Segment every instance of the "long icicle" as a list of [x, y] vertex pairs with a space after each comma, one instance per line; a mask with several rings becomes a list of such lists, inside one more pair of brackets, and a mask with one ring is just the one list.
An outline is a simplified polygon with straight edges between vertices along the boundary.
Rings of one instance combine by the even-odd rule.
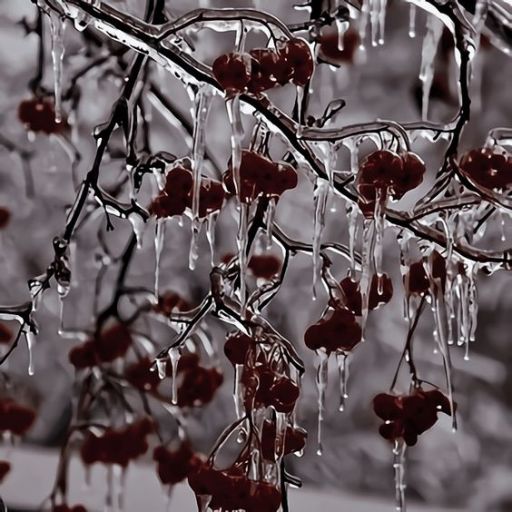
[[201, 172], [204, 158], [205, 148], [207, 117], [210, 109], [212, 94], [208, 86], [202, 85], [196, 93], [195, 104], [195, 118], [193, 136], [192, 161], [193, 181], [192, 208], [192, 234], [189, 258], [189, 268], [194, 271], [198, 255], [198, 238], [202, 222], [199, 215], [201, 180]]
[[65, 20], [60, 15], [51, 10], [49, 11], [51, 38], [51, 52], [53, 65], [54, 85], [54, 91], [55, 103], [54, 107], [55, 111], [55, 121], [59, 124], [62, 120], [62, 64], [65, 50], [63, 40], [65, 25]]
[[317, 350], [317, 374], [316, 379], [318, 394], [318, 421], [317, 442], [318, 440], [317, 449], [317, 455], [321, 456], [323, 453], [323, 447], [322, 438], [325, 402], [325, 395], [328, 378], [328, 354], [322, 350]]
[[325, 226], [325, 220], [328, 192], [328, 184], [324, 179], [317, 178], [314, 190], [314, 221], [313, 244], [313, 252], [312, 256], [313, 260], [313, 299], [316, 300], [317, 294], [317, 283], [320, 272], [321, 261], [320, 252], [322, 236]]

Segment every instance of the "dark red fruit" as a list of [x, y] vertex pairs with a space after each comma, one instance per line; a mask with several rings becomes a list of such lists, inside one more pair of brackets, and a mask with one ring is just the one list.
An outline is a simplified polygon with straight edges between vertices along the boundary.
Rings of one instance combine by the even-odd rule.
[[352, 64], [358, 47], [360, 43], [360, 38], [358, 32], [351, 28], [344, 32], [342, 49], [339, 48], [339, 41], [338, 28], [330, 29], [322, 32], [319, 38], [319, 58], [328, 63], [337, 66], [344, 64]]
[[157, 465], [157, 470], [160, 481], [165, 485], [174, 485], [186, 479], [202, 462], [200, 457], [194, 453], [189, 443], [183, 441], [176, 450], [172, 450], [163, 445], [158, 446], [154, 449], [153, 458]]
[[279, 258], [274, 255], [270, 254], [260, 254], [258, 255], [254, 255], [249, 259], [248, 266], [251, 272], [256, 278], [271, 279], [278, 274], [281, 268], [281, 262]]
[[20, 404], [9, 398], [5, 398], [0, 401], [0, 431], [4, 432], [8, 431], [16, 435], [24, 435], [32, 426], [36, 418], [35, 410]]
[[280, 49], [280, 53], [284, 59], [290, 71], [290, 78], [291, 82], [298, 86], [305, 86], [312, 77], [314, 70], [314, 62], [311, 50], [307, 42], [302, 39], [296, 38], [288, 41]]
[[60, 505], [56, 505], [52, 508], [52, 512], [87, 512], [87, 509], [82, 505], [69, 506], [65, 504], [58, 504]]
[[0, 207], [0, 229], [4, 229], [8, 224], [10, 220], [11, 216], [9, 210], [3, 207]]
[[305, 345], [312, 350], [325, 349], [328, 353], [340, 350], [346, 352], [351, 350], [362, 340], [362, 333], [361, 328], [356, 321], [354, 313], [350, 311], [342, 309], [329, 309], [319, 322], [309, 327], [305, 334]]
[[0, 323], [0, 344], [8, 344], [13, 338], [13, 333], [11, 329], [4, 323]]
[[102, 332], [98, 337], [94, 339], [94, 348], [98, 358], [102, 362], [111, 362], [120, 357], [124, 356], [131, 345], [133, 341], [129, 329], [122, 324], [116, 324]]
[[55, 120], [55, 115], [54, 104], [52, 100], [45, 98], [34, 98], [22, 101], [19, 105], [18, 110], [18, 118], [24, 125], [27, 130], [37, 133], [41, 132], [47, 134], [55, 134], [67, 129], [67, 123], [64, 121], [58, 124]]
[[[282, 73], [283, 68], [280, 62], [280, 58], [276, 51], [266, 48], [261, 49], [254, 49], [249, 52], [252, 58], [251, 77], [248, 87], [249, 93], [258, 94], [274, 87], [283, 80]], [[286, 83], [287, 79], [283, 82]]]
[[282, 377], [275, 380], [269, 390], [271, 398], [271, 404], [277, 412], [288, 413], [292, 412], [294, 408], [300, 392], [299, 388], [290, 378]]
[[6, 475], [10, 472], [11, 466], [11, 465], [8, 461], [0, 460], [0, 483], [5, 479]]
[[193, 307], [177, 293], [173, 291], [168, 291], [158, 298], [158, 304], [154, 307], [155, 311], [164, 315], [168, 316], [175, 312], [182, 312], [190, 310]]
[[409, 446], [416, 444], [418, 436], [436, 424], [438, 411], [451, 415], [451, 409], [449, 401], [439, 390], [425, 391], [418, 387], [411, 395], [396, 396], [383, 393], [377, 395], [373, 401], [374, 413], [385, 422], [379, 428], [380, 435], [391, 442], [401, 438]]
[[409, 272], [406, 274], [405, 279], [406, 293], [414, 295], [420, 295], [429, 291], [430, 283], [427, 275], [422, 261], [417, 261], [419, 262], [412, 263], [409, 268]]
[[189, 371], [184, 371], [181, 385], [179, 386], [177, 395], [179, 407], [190, 407], [201, 406], [211, 402], [217, 390], [223, 382], [223, 375], [217, 368], [205, 368], [198, 366]]
[[159, 385], [160, 381], [159, 374], [153, 369], [153, 361], [148, 357], [144, 357], [128, 366], [125, 371], [125, 378], [132, 386], [141, 391], [155, 391]]
[[474, 182], [478, 185], [484, 188], [496, 190], [503, 190], [512, 187], [512, 156], [507, 152], [500, 148], [479, 148], [470, 151], [461, 158], [459, 165], [462, 172]]
[[226, 92], [234, 94], [243, 92], [249, 84], [251, 77], [251, 59], [250, 55], [243, 53], [231, 53], [219, 56], [213, 64], [212, 70], [215, 77], [221, 86]]
[[[379, 278], [375, 273], [371, 279], [368, 301], [368, 306], [369, 310], [377, 309], [381, 304], [386, 304], [391, 300], [393, 293], [393, 287], [391, 279], [385, 273], [380, 277], [381, 283], [381, 293], [379, 293]], [[362, 297], [359, 282], [353, 280], [350, 276], [340, 281], [340, 286], [344, 293], [344, 298], [342, 301], [341, 306], [346, 308], [353, 312], [356, 316], [361, 316], [362, 312]], [[338, 304], [332, 303], [333, 307], [338, 306]]]
[[369, 309], [373, 310], [378, 308], [380, 305], [387, 304], [391, 299], [393, 295], [393, 288], [392, 281], [387, 274], [383, 274], [379, 277], [376, 273], [372, 278], [370, 286], [369, 299]]
[[243, 333], [239, 332], [229, 336], [226, 340], [224, 347], [224, 352], [229, 361], [234, 365], [237, 364], [243, 365], [246, 361], [247, 355], [253, 346], [253, 339]]
[[90, 340], [85, 342], [84, 343], [73, 348], [69, 353], [69, 360], [72, 365], [77, 369], [92, 368], [98, 364], [98, 358], [96, 353], [94, 341]]

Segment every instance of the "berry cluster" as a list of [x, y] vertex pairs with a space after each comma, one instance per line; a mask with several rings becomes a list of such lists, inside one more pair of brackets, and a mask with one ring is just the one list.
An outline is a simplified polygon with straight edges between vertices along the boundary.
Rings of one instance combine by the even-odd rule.
[[322, 317], [318, 322], [307, 329], [304, 336], [305, 343], [308, 348], [315, 351], [324, 349], [328, 354], [338, 351], [349, 352], [362, 340], [362, 331], [354, 313], [348, 309], [334, 308], [328, 308]]
[[100, 437], [90, 431], [85, 438], [80, 451], [81, 457], [84, 464], [89, 465], [97, 462], [105, 464], [116, 464], [126, 468], [130, 461], [135, 459], [147, 452], [149, 446], [146, 438], [154, 429], [154, 425], [151, 419], [145, 417], [121, 429], [107, 428]]
[[144, 392], [155, 392], [160, 383], [160, 378], [157, 372], [153, 370], [154, 363], [149, 357], [145, 356], [137, 361], [128, 365], [125, 369], [124, 375], [127, 381], [135, 388]]
[[[187, 209], [191, 210], [193, 199], [193, 187], [194, 183], [192, 171], [183, 165], [178, 165], [169, 171], [166, 176], [166, 182], [163, 191], [155, 198], [150, 206], [150, 212], [158, 218], [163, 218], [183, 215]], [[202, 176], [201, 181], [199, 197], [199, 209], [198, 213], [200, 218], [204, 218], [210, 214], [220, 210], [224, 201], [224, 191], [221, 183], [215, 180]]]
[[258, 94], [278, 86], [283, 86], [290, 82], [298, 86], [305, 86], [311, 78], [314, 71], [314, 59], [308, 43], [302, 39], [296, 38], [283, 42], [276, 51], [266, 48], [254, 49], [247, 53], [230, 53], [219, 56], [212, 65], [213, 73], [216, 79], [229, 96], [245, 92]]
[[53, 100], [46, 98], [30, 98], [32, 99], [22, 101], [18, 107], [18, 117], [21, 122], [25, 126], [26, 130], [38, 133], [44, 133], [48, 135], [59, 133], [66, 130], [69, 127], [65, 121], [58, 123], [55, 120], [55, 112]]
[[160, 481], [165, 485], [174, 485], [184, 480], [198, 468], [203, 461], [201, 457], [193, 451], [188, 442], [182, 442], [176, 450], [172, 450], [163, 445], [157, 446], [153, 452], [153, 458], [157, 465], [157, 470]]
[[222, 512], [235, 511], [242, 509], [248, 512], [277, 512], [281, 505], [281, 491], [272, 484], [262, 481], [250, 480], [243, 469], [236, 464], [225, 470], [218, 470], [208, 463], [204, 463], [197, 470], [188, 477], [189, 484], [197, 496], [211, 496], [209, 507], [213, 510], [218, 510]]
[[[331, 298], [330, 304], [333, 308], [337, 308], [341, 307], [349, 310], [357, 316], [361, 316], [362, 312], [362, 296], [359, 282], [348, 276], [341, 281], [339, 285], [343, 293], [342, 298], [336, 297]], [[380, 277], [375, 273], [371, 280], [368, 297], [368, 310], [376, 310], [379, 306], [387, 304], [391, 299], [393, 295], [393, 286], [392, 281], [388, 275], [383, 273]]]
[[127, 327], [122, 324], [116, 324], [100, 333], [95, 338], [86, 341], [82, 344], [75, 347], [69, 352], [69, 359], [72, 365], [77, 369], [90, 368], [105, 363], [109, 363], [125, 355], [132, 343], [132, 337]]
[[422, 160], [415, 154], [411, 152], [405, 152], [400, 155], [388, 150], [379, 150], [370, 154], [360, 165], [357, 180], [357, 186], [360, 196], [360, 207], [365, 217], [373, 217], [377, 198], [378, 196], [384, 205], [388, 197], [396, 200], [400, 199], [403, 195], [421, 184], [425, 171], [425, 166]]
[[[277, 199], [287, 190], [294, 189], [297, 185], [298, 180], [296, 170], [290, 165], [284, 162], [274, 162], [268, 158], [256, 152], [243, 149], [239, 171], [240, 175], [240, 200], [245, 203], [250, 204], [257, 198], [261, 196]], [[226, 189], [230, 194], [235, 195], [235, 185], [233, 177], [233, 173], [230, 161], [228, 169], [224, 175], [224, 182]]]
[[0, 399], [0, 432], [6, 433], [8, 432], [15, 435], [24, 435], [32, 426], [36, 418], [35, 410], [18, 403], [10, 398], [4, 397]]
[[182, 379], [177, 391], [177, 401], [179, 407], [193, 407], [205, 405], [211, 402], [217, 390], [221, 385], [223, 381], [223, 375], [218, 368], [206, 368], [200, 365], [198, 354], [188, 354], [181, 356], [179, 361], [177, 373]]
[[438, 390], [425, 391], [418, 387], [412, 394], [398, 396], [382, 393], [374, 397], [373, 406], [376, 415], [384, 421], [379, 430], [382, 437], [390, 441], [395, 441], [401, 439], [409, 446], [415, 445], [419, 436], [433, 426], [438, 419], [437, 412], [443, 412], [447, 415], [451, 415], [450, 403], [447, 397]]
[[478, 185], [484, 188], [494, 190], [500, 190], [509, 189], [512, 185], [512, 157], [506, 150], [499, 148], [480, 148], [469, 151], [461, 159], [459, 165], [461, 171], [474, 182]]

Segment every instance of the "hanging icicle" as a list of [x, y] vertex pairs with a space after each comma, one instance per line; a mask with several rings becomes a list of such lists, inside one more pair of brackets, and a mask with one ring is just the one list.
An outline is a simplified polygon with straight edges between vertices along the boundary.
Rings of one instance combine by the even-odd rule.
[[340, 396], [339, 411], [342, 412], [345, 410], [345, 402], [348, 397], [347, 389], [348, 375], [348, 354], [344, 352], [338, 352], [336, 355], [339, 373], [340, 385]]
[[192, 160], [193, 185], [192, 198], [192, 234], [189, 258], [189, 268], [194, 271], [198, 253], [198, 241], [202, 220], [199, 215], [199, 208], [201, 184], [201, 174], [205, 152], [206, 132], [207, 120], [213, 95], [210, 87], [206, 85], [202, 85], [198, 90], [195, 96], [194, 125], [193, 137]]
[[50, 21], [51, 41], [51, 52], [53, 65], [54, 85], [54, 91], [55, 103], [54, 107], [55, 111], [55, 120], [58, 124], [62, 121], [62, 66], [65, 49], [63, 40], [65, 27], [65, 19], [58, 13], [49, 8], [48, 13]]
[[315, 182], [314, 193], [314, 221], [313, 244], [313, 252], [312, 256], [313, 262], [313, 299], [316, 300], [317, 294], [317, 283], [321, 268], [321, 263], [320, 251], [322, 239], [322, 235], [325, 227], [325, 220], [328, 192], [328, 183], [324, 180], [318, 177]]
[[430, 15], [427, 19], [427, 31], [423, 40], [421, 66], [419, 77], [422, 83], [422, 120], [428, 120], [429, 101], [430, 93], [433, 80], [434, 72], [434, 63], [439, 41], [441, 37], [443, 29], [443, 23], [437, 17]]
[[181, 356], [180, 347], [174, 347], [169, 350], [169, 357], [171, 364], [171, 369], [172, 373], [171, 380], [172, 378], [171, 385], [171, 402], [174, 406], [178, 404], [177, 382], [178, 380], [177, 376], [178, 368], [178, 364]]
[[395, 485], [395, 490], [396, 508], [397, 512], [405, 512], [406, 510], [405, 492], [406, 488], [405, 477], [405, 464], [406, 444], [402, 441], [396, 441], [393, 450], [393, 462]]
[[317, 351], [317, 373], [316, 380], [318, 395], [318, 410], [317, 451], [317, 455], [321, 456], [323, 452], [322, 434], [325, 405], [325, 396], [328, 379], [328, 363], [329, 355], [323, 350], [321, 349]]
[[408, 34], [410, 38], [415, 38], [416, 36], [416, 6], [415, 4], [411, 2], [409, 8], [409, 23]]
[[35, 338], [34, 334], [29, 327], [23, 328], [23, 332], [27, 346], [29, 362], [28, 363], [28, 375], [33, 377], [34, 373], [33, 353], [33, 349], [35, 342]]
[[165, 219], [157, 219], [156, 224], [156, 230], [154, 244], [155, 242], [155, 268], [154, 291], [155, 296], [158, 300], [159, 294], [160, 270], [160, 261], [163, 248], [165, 241]]

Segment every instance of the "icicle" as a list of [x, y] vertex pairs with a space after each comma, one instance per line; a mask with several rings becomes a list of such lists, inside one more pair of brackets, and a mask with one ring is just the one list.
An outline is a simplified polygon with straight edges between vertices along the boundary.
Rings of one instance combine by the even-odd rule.
[[60, 15], [51, 10], [49, 12], [50, 19], [51, 41], [51, 50], [53, 66], [54, 82], [55, 110], [55, 121], [59, 124], [62, 120], [62, 64], [65, 50], [63, 42], [63, 38], [65, 27], [65, 20]]
[[371, 40], [372, 47], [376, 47], [378, 44], [378, 25], [380, 10], [380, 0], [370, 0], [370, 18]]
[[192, 160], [193, 183], [192, 200], [192, 235], [189, 262], [190, 269], [194, 270], [196, 261], [198, 256], [197, 252], [198, 238], [202, 222], [199, 216], [199, 210], [201, 183], [201, 172], [204, 158], [207, 121], [208, 115], [210, 108], [212, 96], [211, 89], [207, 86], [201, 86], [198, 91], [195, 98], [194, 126], [193, 137]]
[[157, 370], [159, 379], [162, 380], [167, 376], [167, 357], [163, 357], [165, 358], [157, 358], [156, 361]]
[[174, 347], [169, 350], [169, 356], [171, 363], [172, 374], [171, 391], [171, 402], [174, 406], [178, 404], [177, 381], [177, 377], [178, 365], [181, 355], [179, 347]]
[[348, 397], [347, 389], [348, 373], [348, 362], [347, 360], [348, 354], [344, 352], [338, 352], [336, 355], [339, 372], [340, 384], [340, 398], [339, 411], [343, 412], [345, 408], [345, 401]]
[[276, 412], [276, 429], [275, 448], [275, 452], [277, 460], [277, 464], [279, 464], [284, 453], [284, 449], [286, 433], [287, 425], [287, 417], [286, 413]]
[[429, 102], [430, 92], [433, 80], [434, 70], [434, 61], [438, 45], [443, 29], [443, 24], [437, 17], [430, 15], [427, 19], [427, 31], [423, 40], [421, 66], [419, 77], [423, 84], [422, 105], [422, 117], [424, 121], [428, 119]]
[[359, 28], [360, 50], [365, 52], [365, 43], [369, 18], [369, 3], [373, 0], [362, 0], [361, 9], [359, 19]]
[[241, 188], [240, 173], [241, 156], [242, 154], [241, 144], [243, 136], [243, 127], [240, 108], [240, 99], [238, 95], [235, 96], [226, 100], [226, 105], [228, 116], [231, 126], [231, 166], [236, 193], [240, 201]]
[[395, 490], [396, 508], [397, 512], [406, 512], [405, 491], [406, 487], [405, 480], [405, 460], [406, 446], [403, 441], [395, 441], [393, 452], [393, 464], [395, 479]]
[[158, 300], [159, 294], [160, 265], [160, 261], [165, 239], [165, 219], [157, 219], [156, 223], [155, 244], [155, 269], [154, 292], [155, 296]]
[[408, 34], [410, 38], [415, 38], [416, 36], [416, 6], [415, 4], [411, 2], [410, 4], [409, 17], [409, 29]]
[[207, 216], [207, 229], [206, 233], [208, 242], [210, 248], [211, 264], [212, 267], [215, 266], [215, 236], [216, 224], [218, 217], [218, 213], [213, 213]]
[[266, 234], [267, 250], [270, 250], [272, 248], [273, 238], [273, 229], [275, 218], [277, 202], [275, 197], [270, 197], [266, 213]]
[[245, 309], [246, 297], [246, 279], [248, 259], [247, 258], [248, 229], [249, 211], [249, 205], [245, 203], [240, 203], [240, 212], [239, 227], [237, 235], [237, 243], [239, 255], [239, 267], [240, 289], [240, 300], [243, 310]]
[[298, 85], [296, 88], [296, 93], [297, 115], [297, 124], [298, 122], [297, 131], [297, 136], [298, 138], [302, 137], [303, 129], [303, 118], [304, 114], [303, 110], [304, 90], [303, 86]]
[[349, 247], [350, 269], [350, 276], [355, 279], [356, 276], [356, 267], [355, 248], [357, 243], [358, 229], [358, 207], [354, 204], [347, 201], [346, 206], [346, 210], [348, 221]]
[[349, 26], [348, 22], [342, 20], [338, 18], [337, 17], [335, 21], [338, 39], [337, 43], [338, 49], [341, 53], [344, 49], [344, 37], [345, 33]]
[[133, 212], [128, 215], [128, 219], [132, 226], [133, 232], [136, 238], [137, 244], [137, 248], [140, 249], [142, 248], [145, 223], [143, 219], [139, 213]]
[[361, 327], [364, 331], [368, 314], [368, 306], [371, 268], [371, 264], [373, 255], [374, 237], [374, 222], [369, 219], [364, 219], [363, 225], [362, 254], [362, 260], [361, 264], [362, 268], [360, 283], [360, 287], [362, 298], [361, 323]]
[[316, 179], [314, 191], [314, 221], [313, 244], [313, 252], [312, 256], [313, 262], [313, 299], [316, 300], [317, 294], [317, 281], [320, 274], [321, 264], [320, 252], [322, 236], [325, 226], [325, 219], [328, 191], [328, 185], [326, 181], [320, 178]]
[[46, 274], [44, 274], [29, 280], [28, 283], [29, 290], [32, 300], [32, 311], [36, 311], [38, 308], [42, 298], [44, 290], [45, 285], [45, 281], [47, 277]]
[[386, 16], [387, 0], [376, 0], [380, 3], [379, 8], [378, 16], [379, 32], [378, 44], [382, 46], [385, 40], [385, 22]]
[[325, 395], [328, 377], [328, 354], [323, 350], [317, 350], [317, 375], [316, 379], [318, 394], [318, 426], [317, 441], [318, 439], [317, 455], [321, 456], [323, 454], [322, 433], [322, 428], [324, 416], [325, 400]]
[[235, 405], [235, 410], [236, 418], [239, 419], [242, 417], [244, 408], [243, 387], [241, 384], [242, 374], [244, 366], [240, 364], [236, 364], [234, 370], [235, 368], [234, 384], [233, 397]]
[[30, 328], [25, 328], [23, 331], [27, 347], [29, 359], [28, 368], [28, 375], [32, 376], [34, 375], [33, 354], [33, 349], [35, 341], [35, 337]]
[[[376, 196], [374, 213], [375, 233], [374, 256], [374, 263], [376, 275], [380, 278], [382, 275], [383, 240], [385, 225], [384, 211], [385, 201], [385, 196], [382, 195], [386, 193], [380, 188], [376, 188]], [[382, 287], [381, 281], [379, 278], [379, 286]], [[378, 293], [382, 293], [381, 289]]]
[[207, 512], [210, 503], [212, 499], [212, 495], [200, 495], [196, 497], [198, 508], [198, 512]]

